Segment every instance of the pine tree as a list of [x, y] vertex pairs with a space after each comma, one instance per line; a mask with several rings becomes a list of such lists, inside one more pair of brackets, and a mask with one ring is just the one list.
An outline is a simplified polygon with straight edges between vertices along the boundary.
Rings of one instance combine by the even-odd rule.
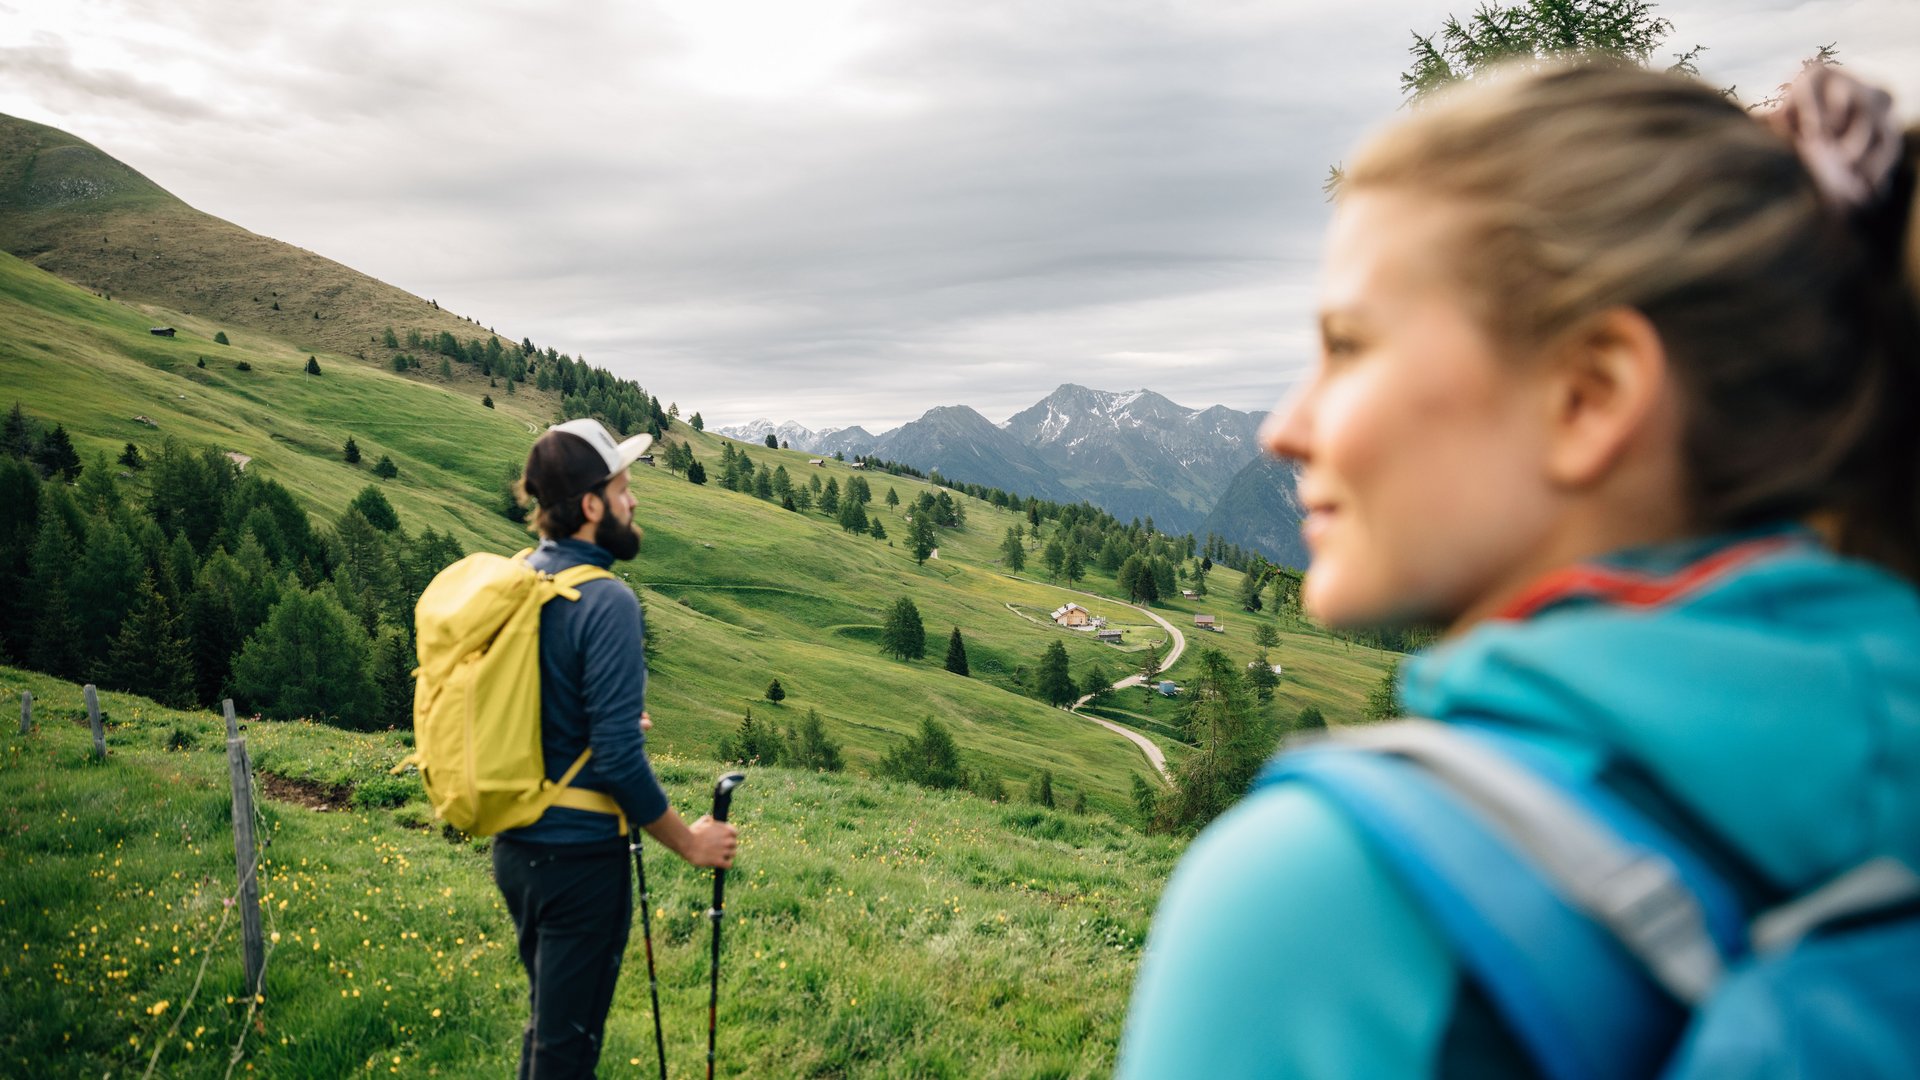
[[194, 675], [192, 654], [174, 610], [156, 586], [152, 574], [142, 576], [132, 610], [121, 625], [109, 652], [106, 681], [118, 688], [150, 698], [163, 705], [178, 708], [190, 707], [193, 703]]
[[1038, 689], [1043, 700], [1056, 707], [1063, 707], [1072, 704], [1078, 694], [1069, 670], [1069, 659], [1062, 642], [1056, 639], [1048, 646], [1040, 665]]
[[969, 778], [959, 759], [957, 746], [947, 729], [929, 715], [923, 719], [918, 736], [910, 737], [887, 754], [880, 762], [879, 771], [882, 775], [898, 778], [936, 789], [952, 789], [966, 786]]
[[1077, 546], [1069, 549], [1064, 570], [1065, 577], [1071, 582], [1079, 582], [1084, 579], [1086, 570]]
[[68, 556], [75, 562], [66, 586], [80, 633], [79, 649], [89, 668], [106, 659], [115, 637], [137, 597], [145, 567], [144, 561], [124, 528], [117, 521], [95, 517], [89, 527], [84, 550]]
[[17, 401], [0, 424], [0, 451], [13, 458], [25, 458], [32, 454], [35, 441], [34, 425], [24, 414], [20, 405]]
[[1157, 827], [1159, 818], [1158, 807], [1159, 798], [1164, 789], [1157, 788], [1136, 772], [1132, 777], [1132, 787], [1131, 794], [1137, 819], [1142, 829], [1152, 831]]
[[214, 342], [222, 345], [230, 345], [228, 337], [224, 331], [217, 331], [213, 339]]
[[392, 505], [377, 486], [369, 484], [362, 489], [349, 504], [358, 510], [370, 525], [384, 533], [393, 533], [399, 530], [401, 523]]
[[388, 455], [383, 454], [372, 470], [373, 474], [384, 479], [391, 479], [397, 477], [399, 473], [397, 466]]
[[1392, 719], [1400, 715], [1401, 707], [1398, 698], [1397, 682], [1399, 662], [1397, 658], [1392, 661], [1380, 680], [1369, 693], [1364, 708], [1364, 718], [1369, 721], [1380, 721]]
[[704, 467], [698, 460], [689, 460], [686, 472], [687, 478], [690, 483], [697, 485], [704, 485], [708, 478]]
[[25, 656], [29, 667], [64, 679], [79, 676], [82, 658], [78, 644], [79, 628], [67, 589], [75, 540], [62, 515], [50, 507], [43, 507], [29, 563], [27, 610], [32, 622]]
[[704, 422], [700, 413], [696, 411], [692, 416], [689, 421], [690, 426], [697, 432], [704, 432]]
[[921, 659], [925, 651], [925, 635], [924, 626], [917, 608], [909, 597], [901, 597], [890, 609], [882, 632], [881, 645], [882, 651], [901, 660]]
[[838, 519], [842, 529], [851, 532], [863, 532], [869, 527], [864, 508], [859, 501], [849, 495], [842, 503]]
[[890, 508], [897, 508], [900, 504], [900, 499], [895, 489], [890, 486], [884, 498], [885, 504]]
[[1020, 526], [1014, 525], [1007, 530], [1000, 549], [1004, 564], [1012, 571], [1017, 573], [1024, 569], [1025, 563], [1024, 543], [1019, 533]]
[[950, 637], [945, 662], [945, 670], [964, 677], [971, 677], [966, 650], [960, 628], [955, 626]]
[[1183, 758], [1175, 773], [1171, 799], [1161, 801], [1159, 825], [1171, 831], [1193, 831], [1205, 826], [1238, 799], [1245, 791], [1277, 740], [1278, 732], [1272, 723], [1259, 718], [1246, 698], [1245, 682], [1233, 668], [1233, 662], [1218, 650], [1207, 646], [1200, 650], [1186, 708], [1185, 730], [1196, 749]]
[[730, 736], [723, 738], [717, 750], [718, 755], [723, 761], [765, 765], [780, 764], [783, 749], [781, 737], [771, 726], [757, 723], [749, 707], [738, 729]]
[[314, 376], [320, 376], [322, 372], [316, 356], [310, 355], [305, 368], [306, 374]]
[[59, 477], [70, 483], [78, 477], [83, 467], [69, 436], [62, 425], [57, 425], [44, 436], [32, 457], [48, 478]]
[[1105, 665], [1096, 659], [1084, 669], [1079, 685], [1082, 692], [1089, 696], [1089, 705], [1101, 705], [1109, 701], [1113, 694], [1114, 677]]
[[361, 452], [353, 438], [349, 436], [344, 446], [344, 460], [349, 464], [358, 464], [361, 459]]
[[787, 695], [777, 676], [770, 683], [766, 689], [764, 695], [767, 700], [776, 704], [782, 701]]
[[368, 636], [335, 601], [330, 590], [305, 591], [296, 589], [283, 595], [263, 624], [246, 642], [232, 664], [235, 695], [249, 706], [279, 720], [309, 717], [345, 727], [379, 727], [380, 694], [370, 671]]
[[1028, 800], [1046, 808], [1054, 808], [1053, 777], [1050, 769], [1044, 769], [1030, 781], [1027, 790]]
[[880, 516], [876, 514], [870, 520], [868, 534], [877, 540], [887, 539], [888, 535]]
[[840, 490], [836, 479], [829, 478], [816, 502], [822, 514], [837, 515], [840, 509]]
[[1063, 571], [1067, 553], [1057, 533], [1048, 543], [1042, 553], [1042, 558], [1048, 569], [1049, 575], [1057, 579]]
[[827, 735], [820, 717], [814, 709], [809, 708], [797, 731], [790, 733], [787, 750], [783, 754], [783, 760], [792, 767], [839, 773], [844, 767], [843, 748]]
[[139, 449], [135, 444], [128, 442], [118, 459], [118, 463], [134, 470], [140, 469], [144, 464]]
[[1141, 655], [1138, 671], [1142, 678], [1142, 686], [1150, 694], [1154, 691], [1156, 682], [1161, 672], [1161, 655], [1158, 646], [1150, 645]]
[[916, 513], [911, 524], [908, 538], [910, 550], [917, 564], [923, 564], [936, 548], [936, 536], [933, 523], [929, 515]]

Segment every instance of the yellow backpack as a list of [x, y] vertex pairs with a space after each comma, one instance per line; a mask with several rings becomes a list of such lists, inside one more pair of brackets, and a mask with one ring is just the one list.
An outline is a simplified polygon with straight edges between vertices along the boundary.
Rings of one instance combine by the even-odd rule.
[[614, 575], [593, 565], [580, 565], [549, 575], [527, 566], [528, 549], [511, 558], [488, 553], [469, 555], [437, 574], [416, 605], [417, 656], [414, 714], [415, 749], [393, 772], [417, 765], [436, 815], [469, 834], [483, 836], [535, 823], [553, 804], [617, 815], [624, 835], [628, 822], [611, 795], [568, 787], [592, 753], [584, 749], [557, 783], [547, 778], [541, 736], [540, 610], [551, 599], [579, 600], [579, 585]]

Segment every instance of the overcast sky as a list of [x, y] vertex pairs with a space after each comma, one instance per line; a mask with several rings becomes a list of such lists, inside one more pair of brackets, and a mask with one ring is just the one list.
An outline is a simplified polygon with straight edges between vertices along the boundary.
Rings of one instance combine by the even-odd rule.
[[[0, 109], [84, 137], [205, 212], [333, 258], [500, 330], [588, 358], [717, 423], [794, 419], [815, 428], [861, 423], [878, 432], [941, 404], [967, 403], [999, 421], [1067, 381], [1108, 389], [1153, 388], [1186, 405], [1263, 409], [1308, 361], [1324, 172], [1370, 127], [1393, 115], [1411, 29], [1428, 32], [1475, 0], [1389, 0], [1323, 4], [1118, 0], [581, 0], [570, 3], [362, 0], [287, 5], [244, 0], [0, 0]], [[1915, 0], [1671, 0], [1672, 50], [1705, 43], [1704, 77], [1758, 98], [1819, 45], [1836, 41], [1848, 66], [1895, 89], [1906, 117], [1920, 116], [1920, 3]]]

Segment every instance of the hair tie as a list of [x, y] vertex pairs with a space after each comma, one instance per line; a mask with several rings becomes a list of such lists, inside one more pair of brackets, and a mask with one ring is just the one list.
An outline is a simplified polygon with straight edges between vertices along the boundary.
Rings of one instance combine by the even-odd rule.
[[1853, 215], [1866, 211], [1889, 193], [1902, 150], [1902, 135], [1894, 117], [1891, 95], [1825, 63], [1807, 67], [1788, 88], [1779, 107], [1765, 118], [1771, 127], [1791, 140], [1825, 199]]

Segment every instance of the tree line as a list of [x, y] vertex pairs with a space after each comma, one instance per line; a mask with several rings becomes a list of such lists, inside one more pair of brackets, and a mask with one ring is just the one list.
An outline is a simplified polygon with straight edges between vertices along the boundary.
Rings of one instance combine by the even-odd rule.
[[[11, 509], [0, 531], [0, 651], [10, 661], [57, 677], [125, 690], [177, 707], [209, 706], [229, 695], [245, 710], [279, 718], [309, 717], [363, 730], [407, 723], [412, 712], [413, 605], [435, 573], [464, 554], [456, 541], [430, 528], [411, 536], [376, 485], [365, 487], [328, 528], [316, 528], [294, 495], [274, 480], [243, 472], [220, 451], [167, 441], [151, 454], [122, 455], [121, 463], [145, 485], [123, 483], [103, 454], [79, 469], [73, 484], [9, 443], [0, 459], [0, 502]], [[22, 416], [30, 433], [41, 424]]]

